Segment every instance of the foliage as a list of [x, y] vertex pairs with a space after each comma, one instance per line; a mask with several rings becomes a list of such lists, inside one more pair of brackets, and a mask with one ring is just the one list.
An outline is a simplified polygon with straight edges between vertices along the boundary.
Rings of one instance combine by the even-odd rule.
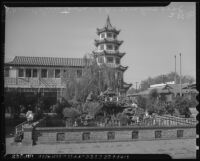
[[[168, 73], [164, 75], [159, 75], [155, 77], [152, 78], [150, 77], [142, 81], [141, 82], [141, 89], [142, 91], [145, 90], [150, 87], [150, 85], [154, 84], [158, 84], [167, 82], [174, 81], [175, 76], [176, 74], [176, 83], [179, 84], [180, 76], [176, 73], [175, 75], [175, 72], [172, 72]], [[183, 77], [182, 75], [182, 83], [190, 83], [190, 84], [194, 82], [194, 78], [193, 77], [188, 75], [184, 75]]]
[[157, 91], [157, 89], [152, 89], [149, 94], [149, 100], [152, 100], [150, 101], [155, 102], [157, 99], [159, 95]]
[[185, 115], [185, 117], [190, 117], [191, 113], [189, 109], [190, 105], [190, 100], [188, 98], [182, 97], [177, 97], [177, 98], [173, 100], [173, 107], [179, 111], [180, 115]]
[[[69, 68], [64, 74], [64, 76], [63, 80], [64, 80], [66, 84], [66, 88], [64, 92], [64, 96], [66, 100], [75, 100], [81, 102], [85, 102], [86, 99], [90, 92], [93, 91], [94, 95], [99, 95], [101, 91], [105, 91], [110, 86], [113, 90], [117, 90], [118, 86], [123, 85], [121, 84], [122, 82], [121, 75], [117, 72], [115, 68], [113, 68], [109, 67], [104, 64], [103, 63], [100, 67], [94, 59], [90, 58], [85, 58], [85, 60], [89, 61], [93, 60], [90, 64], [86, 64], [84, 67], [82, 76], [78, 78], [74, 76], [76, 71]], [[119, 80], [121, 81], [116, 81]]]
[[102, 108], [102, 104], [101, 104], [98, 102], [87, 102], [84, 104], [84, 108], [83, 106], [84, 110], [83, 111], [89, 114], [94, 117], [99, 113]]
[[127, 92], [127, 94], [133, 94], [137, 92], [138, 91], [134, 88], [133, 87], [129, 88], [129, 90]]
[[128, 119], [127, 115], [122, 112], [123, 113], [118, 113], [117, 116], [117, 120], [118, 118], [122, 126], [127, 125], [129, 123], [129, 119]]
[[79, 111], [74, 108], [67, 108], [67, 107], [63, 109], [63, 116], [64, 118], [68, 118], [73, 120], [77, 118], [77, 117], [81, 115]]
[[145, 110], [146, 110], [147, 103], [147, 99], [144, 97], [140, 95], [136, 98], [136, 104], [141, 108]]

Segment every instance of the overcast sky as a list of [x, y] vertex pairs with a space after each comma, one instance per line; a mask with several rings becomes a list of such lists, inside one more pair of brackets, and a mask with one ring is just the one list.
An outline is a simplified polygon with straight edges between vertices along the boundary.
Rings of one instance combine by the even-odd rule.
[[196, 40], [195, 2], [175, 2], [166, 7], [94, 7], [68, 8], [64, 7], [60, 8], [16, 8], [10, 7], [6, 9], [5, 38], [5, 62], [10, 61], [16, 56], [34, 56], [67, 57], [82, 57], [86, 53], [90, 53], [95, 49], [94, 40], [98, 38], [96, 34], [96, 28], [103, 27], [109, 14], [112, 25], [121, 30], [118, 39], [124, 41], [120, 48], [120, 52], [126, 52], [126, 54], [121, 60], [121, 64], [129, 67], [124, 75], [125, 82], [134, 84], [144, 79], [162, 74], [166, 74], [174, 70], [174, 55], [177, 54], [177, 71], [179, 71], [179, 53], [182, 52], [182, 74], [196, 77]]

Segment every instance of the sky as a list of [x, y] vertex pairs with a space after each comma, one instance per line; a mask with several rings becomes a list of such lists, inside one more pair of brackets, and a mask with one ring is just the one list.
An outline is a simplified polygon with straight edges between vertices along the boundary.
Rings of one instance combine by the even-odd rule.
[[5, 62], [11, 61], [16, 56], [34, 56], [51, 57], [82, 58], [84, 54], [91, 53], [95, 50], [94, 39], [97, 39], [96, 29], [104, 27], [106, 19], [109, 14], [111, 24], [121, 31], [117, 38], [124, 41], [119, 50], [127, 54], [121, 60], [121, 65], [129, 67], [124, 74], [124, 80], [128, 83], [132, 83], [134, 88], [136, 82], [140, 82], [145, 79], [174, 71], [175, 67], [174, 54], [177, 58], [177, 73], [180, 69], [180, 60], [179, 53], [182, 53], [182, 75], [190, 75], [196, 78], [196, 29], [195, 2], [172, 2], [169, 6], [163, 7], [70, 7], [53, 7], [49, 8], [35, 7], [24, 8], [6, 7], [5, 34]]

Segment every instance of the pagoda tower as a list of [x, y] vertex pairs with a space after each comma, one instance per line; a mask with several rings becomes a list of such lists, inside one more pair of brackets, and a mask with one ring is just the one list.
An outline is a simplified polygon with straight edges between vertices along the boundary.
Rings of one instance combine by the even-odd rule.
[[120, 52], [119, 49], [120, 45], [124, 42], [119, 40], [118, 41], [117, 37], [120, 32], [120, 30], [118, 30], [114, 27], [111, 25], [109, 16], [108, 15], [105, 26], [102, 28], [97, 28], [97, 34], [99, 37], [95, 42], [96, 49], [93, 52], [94, 57], [96, 60], [98, 65], [104, 64], [109, 67], [114, 68], [118, 77], [117, 77], [119, 84], [118, 90], [116, 92], [120, 94], [121, 95], [125, 95], [127, 91], [132, 85], [132, 84], [125, 83], [123, 80], [123, 75], [126, 70], [127, 70], [128, 66], [122, 66], [120, 62], [122, 57], [127, 53]]

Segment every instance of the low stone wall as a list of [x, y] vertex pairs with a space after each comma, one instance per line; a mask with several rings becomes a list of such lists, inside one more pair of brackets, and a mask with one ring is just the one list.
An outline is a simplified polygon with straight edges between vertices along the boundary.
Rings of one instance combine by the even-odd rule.
[[[189, 125], [191, 126], [170, 126], [172, 127], [166, 126], [158, 127], [154, 126], [150, 126], [146, 127], [142, 126], [112, 127], [79, 127], [63, 128], [61, 127], [57, 128], [37, 127], [32, 131], [34, 134], [32, 138], [34, 143], [39, 144], [64, 143], [81, 142], [91, 142], [124, 141], [128, 141], [132, 140], [134, 141], [139, 140], [143, 140], [166, 139], [174, 139], [191, 138], [195, 138], [196, 136], [196, 128], [197, 127]], [[27, 137], [30, 137], [30, 128], [25, 130], [24, 131], [26, 139], [27, 141]]]

